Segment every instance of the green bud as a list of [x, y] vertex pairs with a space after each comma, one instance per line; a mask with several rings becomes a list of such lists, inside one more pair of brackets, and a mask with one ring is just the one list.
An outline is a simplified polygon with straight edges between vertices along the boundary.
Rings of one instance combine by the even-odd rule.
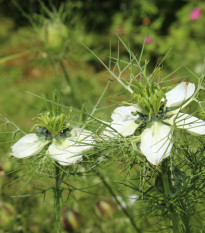
[[4, 162], [3, 163], [1, 166], [0, 171], [1, 173], [1, 167], [2, 169], [5, 173], [7, 173], [11, 172], [14, 168], [14, 164], [12, 163], [13, 162], [8, 160]]
[[0, 228], [7, 228], [12, 225], [13, 225], [12, 223], [15, 219], [15, 210], [13, 206], [11, 204], [7, 203], [0, 202]]
[[0, 177], [5, 175], [5, 172], [1, 166], [0, 167]]
[[102, 218], [107, 217], [112, 217], [115, 211], [115, 206], [111, 201], [107, 200], [101, 200], [96, 203], [94, 209], [95, 207], [95, 211], [98, 216]]
[[46, 20], [44, 24], [40, 31], [40, 38], [44, 45], [46, 49], [52, 52], [53, 53], [58, 53], [62, 52], [65, 48], [68, 37], [68, 29], [58, 18], [54, 20]]
[[66, 231], [69, 232], [74, 232], [80, 227], [81, 217], [80, 213], [68, 207], [64, 209], [63, 218], [64, 226]]

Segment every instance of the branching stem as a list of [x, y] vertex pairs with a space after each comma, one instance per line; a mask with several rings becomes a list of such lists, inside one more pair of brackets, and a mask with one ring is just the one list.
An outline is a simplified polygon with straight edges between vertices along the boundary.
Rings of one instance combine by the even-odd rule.
[[127, 210], [126, 208], [122, 206], [121, 202], [120, 202], [115, 194], [115, 193], [108, 183], [106, 181], [104, 177], [101, 173], [97, 172], [98, 177], [99, 177], [112, 196], [113, 196], [116, 202], [121, 208], [125, 215], [129, 218], [130, 222], [135, 230], [135, 232], [141, 233], [141, 231], [137, 226], [135, 222], [135, 221], [131, 215]]

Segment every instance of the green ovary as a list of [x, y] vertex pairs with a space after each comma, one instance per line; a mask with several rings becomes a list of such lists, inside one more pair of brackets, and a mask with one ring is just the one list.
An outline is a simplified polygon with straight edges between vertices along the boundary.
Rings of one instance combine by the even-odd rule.
[[160, 111], [165, 104], [162, 100], [165, 96], [163, 92], [160, 87], [156, 84], [146, 84], [145, 86], [141, 83], [137, 83], [137, 85], [135, 85], [135, 89], [134, 98], [137, 103], [138, 106], [143, 114], [147, 116], [149, 119], [150, 120], [158, 115]]

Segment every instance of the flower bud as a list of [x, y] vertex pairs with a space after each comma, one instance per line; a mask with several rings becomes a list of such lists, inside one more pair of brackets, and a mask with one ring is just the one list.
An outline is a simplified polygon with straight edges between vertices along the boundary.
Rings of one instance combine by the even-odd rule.
[[152, 38], [147, 36], [145, 39], [145, 44], [149, 44], [153, 42], [153, 39]]
[[12, 161], [8, 160], [4, 162], [3, 162], [1, 166], [0, 171], [1, 173], [1, 167], [5, 174], [6, 173], [11, 173], [9, 172], [13, 171], [14, 167], [14, 163], [13, 165]]
[[64, 209], [63, 219], [65, 230], [68, 232], [74, 232], [79, 228], [81, 220], [81, 216], [79, 212], [75, 211], [72, 209], [68, 207]]
[[98, 201], [95, 205], [95, 209], [96, 213], [99, 217], [112, 217], [115, 211], [115, 206], [111, 201], [107, 200], [102, 200]]
[[0, 228], [8, 228], [15, 219], [14, 216], [15, 218], [15, 210], [13, 206], [7, 203], [0, 202]]
[[191, 11], [190, 16], [190, 20], [192, 21], [196, 21], [199, 17], [200, 19], [201, 13], [202, 15], [202, 10], [199, 8], [195, 8]]
[[0, 167], [0, 177], [5, 175], [5, 172], [1, 166]]
[[40, 33], [40, 38], [42, 41], [46, 49], [53, 53], [55, 53], [57, 54], [64, 50], [65, 48], [68, 37], [68, 30], [66, 26], [58, 19], [56, 19], [53, 21], [49, 20], [45, 22], [44, 26], [41, 28]]

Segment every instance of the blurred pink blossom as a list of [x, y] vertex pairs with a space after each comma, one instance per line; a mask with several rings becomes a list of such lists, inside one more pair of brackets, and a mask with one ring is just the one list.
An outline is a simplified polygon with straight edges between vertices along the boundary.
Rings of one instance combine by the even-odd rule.
[[151, 37], [146, 37], [145, 40], [145, 44], [149, 44], [153, 42], [151, 41], [153, 41]]
[[195, 21], [196, 20], [201, 16], [202, 10], [199, 8], [195, 8], [191, 11], [190, 16], [191, 21]]

